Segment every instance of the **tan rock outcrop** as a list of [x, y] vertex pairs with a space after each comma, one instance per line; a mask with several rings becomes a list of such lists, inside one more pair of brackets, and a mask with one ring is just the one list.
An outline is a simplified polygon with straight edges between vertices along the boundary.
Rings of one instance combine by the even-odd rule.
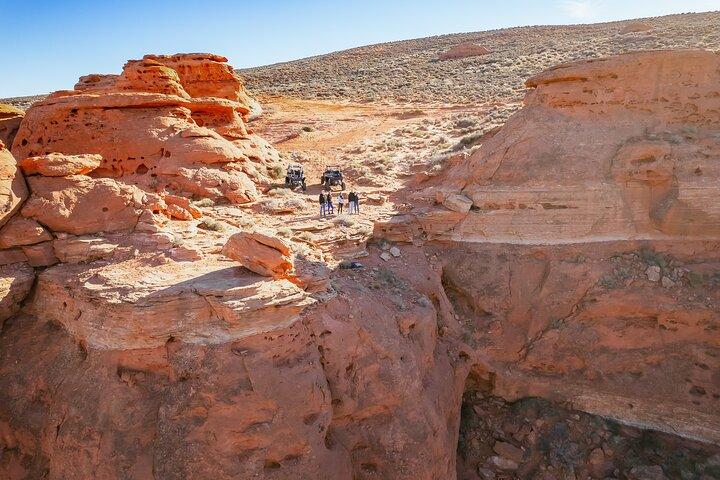
[[24, 117], [24, 112], [21, 110], [11, 105], [4, 104], [0, 104], [0, 142], [3, 142], [6, 146], [11, 146], [15, 136]]
[[80, 175], [86, 174], [94, 170], [100, 166], [102, 162], [102, 156], [93, 154], [75, 155], [65, 155], [58, 153], [50, 153], [50, 154], [26, 158], [19, 163], [19, 165], [25, 175], [61, 176]]
[[14, 142], [14, 153], [19, 160], [57, 152], [72, 156], [87, 154], [100, 155], [102, 164], [93, 171], [93, 176], [123, 178], [150, 190], [168, 189], [180, 195], [196, 195], [216, 198], [224, 196], [233, 202], [242, 203], [257, 199], [257, 189], [245, 172], [251, 169], [263, 171], [268, 164], [278, 159], [277, 153], [269, 144], [246, 128], [247, 117], [261, 112], [258, 103], [248, 95], [239, 79], [221, 57], [208, 54], [187, 54], [168, 56], [147, 56], [140, 60], [128, 61], [121, 75], [92, 75], [82, 78], [74, 91], [56, 92], [30, 108]]
[[474, 43], [463, 43], [452, 47], [438, 56], [438, 60], [451, 60], [484, 55], [491, 53], [492, 52], [485, 47]]
[[6, 149], [4, 144], [0, 140], [0, 227], [6, 224], [10, 219], [18, 210], [23, 202], [28, 196], [27, 186], [21, 172], [17, 167], [16, 162], [12, 154]]
[[[106, 265], [59, 265], [40, 274], [37, 291], [32, 304], [33, 312], [63, 324], [70, 333], [95, 348], [104, 349], [151, 348], [164, 345], [170, 339], [192, 343], [223, 343], [255, 333], [284, 327], [296, 319], [298, 314], [314, 301], [304, 292], [288, 281], [258, 280], [257, 276], [241, 273], [228, 262], [208, 261], [200, 265], [196, 263], [167, 263], [155, 264], [142, 259], [131, 259]], [[176, 312], [183, 312], [180, 318]]]
[[32, 194], [22, 209], [22, 216], [34, 219], [54, 232], [65, 232], [78, 235], [101, 232], [132, 231], [138, 221], [143, 203], [144, 193], [136, 187], [123, 184], [107, 178], [92, 178], [80, 175], [65, 177], [52, 177], [30, 176], [28, 180]]
[[239, 232], [230, 237], [223, 249], [223, 254], [239, 262], [246, 268], [260, 275], [277, 278], [285, 276], [292, 270], [293, 266], [290, 256], [290, 248], [284, 241], [268, 232], [258, 230], [250, 232]]

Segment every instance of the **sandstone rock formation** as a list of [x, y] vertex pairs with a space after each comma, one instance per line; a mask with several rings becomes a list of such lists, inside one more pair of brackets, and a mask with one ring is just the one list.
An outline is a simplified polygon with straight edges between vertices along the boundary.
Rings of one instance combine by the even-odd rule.
[[60, 91], [33, 105], [28, 111], [14, 142], [13, 151], [19, 161], [56, 152], [68, 155], [96, 154], [102, 158], [101, 165], [93, 171], [93, 176], [116, 178], [157, 192], [166, 189], [179, 194], [214, 198], [225, 197], [232, 202], [243, 203], [256, 199], [257, 191], [252, 178], [261, 179], [269, 163], [277, 160], [277, 151], [245, 126], [250, 116], [260, 114], [259, 105], [248, 94], [223, 57], [207, 54], [185, 54], [169, 56], [147, 55], [142, 60], [128, 61], [121, 75], [92, 75], [81, 78], [74, 91]]
[[223, 250], [223, 254], [239, 262], [246, 268], [260, 275], [278, 278], [287, 275], [292, 268], [292, 262], [290, 258], [290, 248], [284, 241], [268, 233], [257, 230], [250, 232], [239, 232], [230, 237]]
[[24, 116], [24, 112], [16, 107], [9, 105], [0, 103], [0, 142], [2, 142], [6, 145], [11, 146], [19, 128], [21, 122]]
[[483, 46], [470, 42], [453, 46], [449, 49], [438, 56], [438, 60], [452, 60], [485, 55], [492, 52]]
[[667, 52], [643, 52], [558, 66], [526, 81], [532, 91], [527, 95], [525, 108], [509, 120], [506, 126], [444, 180], [444, 189], [452, 185], [473, 201], [473, 207], [462, 221], [448, 224], [438, 212], [416, 212], [416, 222], [427, 224], [426, 235], [457, 240], [520, 243], [564, 243], [622, 239], [712, 239], [720, 236], [720, 206], [712, 200], [720, 196], [720, 169], [711, 159], [720, 155], [720, 91], [717, 86], [720, 54], [701, 51], [675, 51]]

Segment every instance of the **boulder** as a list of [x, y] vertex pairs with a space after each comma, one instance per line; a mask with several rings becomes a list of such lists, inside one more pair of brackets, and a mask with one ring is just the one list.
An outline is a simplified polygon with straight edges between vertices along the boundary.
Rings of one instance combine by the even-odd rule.
[[92, 154], [102, 162], [93, 170], [93, 177], [130, 177], [134, 183], [150, 191], [170, 190], [180, 195], [195, 195], [216, 198], [225, 197], [232, 202], [241, 203], [256, 200], [258, 195], [255, 185], [245, 171], [266, 171], [266, 166], [279, 160], [277, 152], [265, 141], [247, 128], [246, 123], [261, 112], [259, 105], [248, 93], [224, 58], [209, 54], [181, 54], [169, 56], [149, 56], [127, 62], [121, 75], [91, 75], [81, 78], [73, 91], [56, 92], [30, 107], [13, 143], [13, 150], [17, 158], [38, 157], [45, 159], [29, 161], [26, 166], [36, 173], [64, 175], [82, 173], [64, 162], [50, 166], [46, 157], [52, 152], [73, 156]]
[[290, 252], [289, 246], [282, 240], [267, 233], [256, 231], [254, 232], [239, 232], [230, 237], [222, 251], [223, 254], [239, 262], [246, 268], [260, 275], [276, 278], [287, 276], [294, 266], [289, 256]]
[[84, 175], [94, 170], [100, 166], [103, 160], [101, 156], [96, 154], [66, 155], [55, 152], [54, 153], [26, 158], [18, 163], [25, 175], [61, 176], [78, 175]]
[[33, 193], [22, 209], [22, 215], [27, 218], [31, 218], [55, 232], [64, 232], [79, 235], [101, 232], [132, 231], [137, 223], [141, 210], [144, 193], [135, 187], [123, 184], [107, 178], [92, 178], [80, 175], [65, 177], [52, 177], [32, 176], [27, 178]]
[[468, 213], [473, 204], [472, 200], [464, 195], [460, 194], [451, 194], [446, 197], [442, 203], [445, 207], [452, 211], [462, 213]]
[[10, 219], [19, 209], [23, 201], [27, 198], [28, 194], [27, 187], [21, 172], [17, 168], [15, 159], [11, 153], [6, 149], [4, 143], [0, 142], [0, 227], [6, 224]]
[[16, 215], [0, 230], [0, 249], [4, 249], [19, 246], [36, 244], [45, 241], [52, 240], [52, 235], [35, 220]]
[[53, 247], [53, 241], [46, 241], [44, 242], [32, 245], [22, 246], [21, 248], [28, 260], [29, 265], [35, 267], [47, 267], [55, 264], [59, 261], [54, 252]]

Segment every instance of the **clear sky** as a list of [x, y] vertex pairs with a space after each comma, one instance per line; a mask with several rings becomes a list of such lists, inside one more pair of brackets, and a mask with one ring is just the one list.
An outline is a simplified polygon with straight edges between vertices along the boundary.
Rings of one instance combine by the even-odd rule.
[[126, 60], [139, 58], [148, 53], [209, 52], [226, 56], [235, 68], [265, 65], [370, 44], [450, 33], [481, 31], [514, 26], [589, 23], [688, 12], [720, 10], [720, 0], [404, 0], [334, 0], [258, 0], [254, 1], [168, 0], [0, 0], [3, 37], [0, 61], [0, 98], [46, 93], [61, 89], [71, 89], [80, 76], [91, 73], [119, 73]]

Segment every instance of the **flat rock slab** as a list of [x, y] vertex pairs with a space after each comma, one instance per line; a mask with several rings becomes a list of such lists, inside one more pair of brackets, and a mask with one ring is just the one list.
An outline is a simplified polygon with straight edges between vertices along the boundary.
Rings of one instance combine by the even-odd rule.
[[275, 281], [257, 276], [230, 262], [211, 260], [200, 262], [163, 263], [160, 258], [133, 259], [114, 264], [61, 265], [48, 269], [40, 275], [33, 310], [36, 316], [61, 323], [74, 336], [92, 347], [102, 349], [127, 349], [157, 347], [171, 339], [203, 344], [224, 342], [287, 326], [296, 320], [301, 312], [314, 301], [308, 294], [287, 280]]

